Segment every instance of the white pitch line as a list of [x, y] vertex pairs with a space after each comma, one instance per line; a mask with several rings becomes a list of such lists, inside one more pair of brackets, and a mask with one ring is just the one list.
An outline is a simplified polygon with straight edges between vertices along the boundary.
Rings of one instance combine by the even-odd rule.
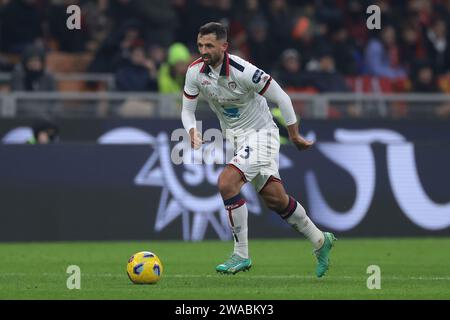
[[[299, 279], [303, 280], [314, 279], [318, 279], [314, 276], [306, 275], [256, 275], [247, 274], [243, 275], [237, 275], [235, 278], [252, 280], [250, 279]], [[417, 276], [385, 276], [381, 279], [390, 280], [407, 280], [430, 281], [450, 281], [450, 276], [439, 276], [435, 277]], [[203, 275], [195, 274], [164, 274], [163, 278], [205, 278], [215, 278], [219, 279], [228, 277], [226, 275], [216, 274], [207, 274]], [[54, 276], [67, 277], [66, 273], [61, 272], [61, 274], [51, 273], [34, 274], [18, 273], [0, 273], [0, 278], [3, 277], [43, 276]], [[122, 277], [126, 276], [126, 272], [114, 274], [108, 273], [91, 274], [93, 273], [81, 273], [81, 277], [94, 277], [103, 278]], [[367, 276], [335, 276], [329, 275], [324, 278], [327, 279], [331, 279], [360, 280], [365, 281]]]
[[[317, 279], [315, 276], [299, 275], [246, 275], [246, 278], [251, 279]], [[394, 280], [423, 280], [427, 281], [428, 280], [432, 281], [443, 280], [450, 281], [450, 277], [409, 277], [387, 276], [382, 276], [383, 279]], [[217, 278], [226, 275], [188, 275], [175, 274], [171, 275], [165, 275], [165, 277], [184, 278], [205, 278], [203, 277], [212, 278]], [[337, 279], [360, 280], [366, 280], [365, 276], [358, 277], [354, 276], [325, 276], [325, 278]]]

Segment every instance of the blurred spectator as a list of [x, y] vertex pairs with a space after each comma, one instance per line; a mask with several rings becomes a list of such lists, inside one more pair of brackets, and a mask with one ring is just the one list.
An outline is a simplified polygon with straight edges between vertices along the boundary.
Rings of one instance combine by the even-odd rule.
[[[437, 79], [435, 74], [431, 63], [427, 61], [420, 61], [416, 63], [415, 67], [412, 72], [412, 84], [411, 91], [419, 93], [442, 93], [442, 90], [438, 87]], [[448, 118], [450, 115], [450, 103], [432, 102], [428, 102], [427, 105], [428, 108], [433, 108], [434, 114], [441, 118]], [[431, 113], [426, 110], [420, 109], [416, 112], [418, 117], [422, 118], [430, 115]]]
[[130, 52], [130, 58], [117, 70], [115, 77], [117, 90], [122, 91], [158, 91], [157, 80], [157, 70], [154, 62], [146, 57], [146, 52], [143, 43], [138, 42], [132, 46]]
[[226, 25], [230, 26], [231, 22], [233, 18], [233, 1], [231, 0], [213, 0], [215, 1], [211, 1], [214, 3], [212, 15], [210, 17], [212, 21], [219, 21], [225, 24]]
[[51, 121], [45, 120], [41, 120], [33, 124], [32, 128], [33, 132], [33, 137], [26, 142], [33, 145], [40, 144], [48, 144], [57, 142], [59, 139], [59, 127]]
[[270, 42], [266, 48], [272, 47], [275, 51], [276, 57], [280, 55], [284, 48], [289, 48], [292, 44], [291, 34], [292, 26], [292, 16], [286, 1], [284, 0], [270, 0], [268, 14], [268, 20], [270, 27], [268, 30]]
[[435, 4], [435, 8], [434, 8], [437, 13], [438, 11], [443, 20], [447, 22], [447, 31], [450, 26], [450, 1], [446, 0], [436, 3]]
[[361, 54], [357, 49], [352, 40], [349, 39], [349, 35], [347, 30], [343, 27], [340, 27], [335, 30], [331, 32], [331, 41], [333, 53], [334, 58], [336, 63], [336, 67], [338, 71], [346, 75], [355, 75], [361, 72], [363, 65], [363, 58]]
[[309, 88], [313, 88], [320, 92], [347, 92], [351, 90], [346, 84], [345, 78], [336, 69], [334, 59], [330, 51], [324, 49], [319, 53], [317, 54], [318, 60], [317, 70], [311, 71], [305, 71], [301, 72], [301, 66], [300, 57], [298, 51], [294, 49], [288, 49], [283, 52], [281, 60], [281, 65], [279, 69], [275, 74], [278, 81], [290, 91], [296, 91], [300, 89], [305, 91]]
[[250, 48], [248, 42], [248, 35], [246, 30], [243, 24], [238, 21], [234, 21], [229, 28], [228, 39], [229, 46], [228, 51], [232, 54], [238, 55], [240, 57], [246, 60], [250, 60]]
[[[287, 83], [307, 82], [322, 90], [335, 85], [315, 83], [317, 74], [324, 71], [319, 56], [323, 47], [329, 47], [331, 59], [336, 69], [334, 73], [354, 76], [365, 74], [393, 79], [409, 77], [409, 84], [414, 80], [415, 62], [424, 59], [429, 60], [437, 78], [450, 73], [450, 34], [448, 30], [450, 22], [450, 0], [414, 0], [404, 1], [382, 0], [247, 0], [243, 1], [221, 0], [0, 0], [0, 70], [9, 71], [25, 48], [30, 44], [65, 52], [96, 52], [87, 72], [117, 74], [119, 79], [125, 74], [131, 75], [132, 64], [131, 60], [132, 43], [143, 40], [149, 58], [153, 61], [156, 69], [163, 67], [159, 77], [169, 79], [176, 68], [165, 63], [167, 50], [175, 39], [195, 52], [198, 27], [209, 21], [219, 21], [228, 26], [229, 42], [229, 51], [246, 59], [268, 72], [279, 72]], [[367, 17], [366, 8], [373, 3], [381, 8], [382, 31], [375, 31], [379, 36], [368, 41]], [[71, 4], [79, 4], [82, 10], [81, 30], [73, 31], [64, 28], [67, 16], [65, 9]], [[295, 48], [301, 55], [299, 62], [300, 78], [288, 73], [286, 67], [296, 65], [293, 58], [276, 66], [286, 48]], [[382, 79], [380, 83], [392, 83], [392, 80]], [[141, 88], [148, 88], [145, 82]]]
[[367, 15], [365, 13], [367, 7], [371, 4], [367, 1], [355, 0], [346, 1], [344, 24], [345, 28], [349, 33], [349, 37], [354, 40], [356, 45], [359, 49], [363, 50], [368, 38], [368, 30], [366, 24]]
[[[42, 49], [35, 46], [30, 46], [25, 49], [21, 58], [21, 62], [17, 64], [11, 76], [11, 90], [16, 91], [43, 92], [54, 91], [57, 89], [55, 80], [52, 74], [51, 74], [46, 71], [46, 61], [45, 53]], [[58, 111], [58, 103], [54, 101], [42, 100], [24, 100], [19, 103], [21, 111], [28, 116], [33, 117], [39, 117], [46, 114], [49, 110]]]
[[[232, 22], [229, 29], [229, 52], [237, 55], [249, 61], [252, 60], [250, 44], [249, 41], [253, 41], [249, 34], [255, 31], [250, 28], [254, 27], [255, 21], [262, 21], [266, 28], [267, 26], [267, 19], [262, 6], [259, 0], [246, 0], [237, 2], [237, 5], [235, 9], [235, 18]], [[267, 39], [267, 27], [265, 30], [265, 36]]]
[[115, 33], [131, 20], [134, 21], [138, 21], [142, 26], [142, 28], [144, 39], [148, 44], [157, 41], [167, 46], [173, 42], [174, 35], [174, 31], [178, 24], [175, 11], [170, 1], [162, 0], [117, 0], [115, 1], [109, 1], [108, 13], [113, 17], [114, 27], [111, 32]]
[[108, 1], [108, 6], [107, 11], [114, 25], [112, 31], [112, 32], [116, 32], [123, 27], [122, 26], [126, 24], [130, 21], [135, 21], [139, 20], [140, 16], [138, 12], [137, 12], [132, 4], [133, 0], [116, 0], [114, 1]]
[[448, 39], [447, 28], [445, 21], [442, 19], [437, 19], [431, 23], [430, 27], [426, 31], [426, 40], [427, 45], [428, 57], [433, 63], [434, 71], [438, 74], [444, 74], [450, 70], [450, 47]]
[[420, 60], [425, 59], [426, 51], [421, 31], [414, 23], [408, 23], [403, 24], [401, 32], [401, 37], [399, 42], [400, 48], [400, 54], [401, 60], [407, 69], [409, 72], [416, 61]]
[[349, 92], [350, 90], [346, 83], [345, 79], [341, 73], [336, 70], [335, 62], [333, 57], [331, 51], [324, 49], [318, 56], [319, 68], [316, 72], [311, 72], [309, 77], [314, 86], [321, 92]]
[[280, 67], [274, 72], [274, 76], [279, 83], [289, 91], [295, 90], [296, 88], [305, 87], [309, 86], [306, 79], [301, 71], [301, 63], [300, 56], [297, 50], [293, 49], [286, 49], [281, 56], [281, 60]]
[[196, 37], [199, 27], [210, 21], [220, 22], [229, 28], [233, 14], [232, 1], [228, 0], [185, 0], [185, 4], [182, 12], [179, 11], [180, 5], [177, 5], [179, 14], [184, 14], [183, 24], [179, 24], [179, 29], [184, 29], [179, 32], [185, 40], [185, 43], [191, 48], [196, 48]]
[[16, 0], [8, 2], [1, 12], [0, 21], [0, 50], [10, 53], [21, 53], [28, 45], [35, 44], [42, 39], [43, 34], [42, 25], [42, 17], [37, 7], [37, 0]]
[[324, 47], [327, 42], [325, 38], [327, 30], [326, 25], [317, 21], [314, 17], [315, 13], [314, 8], [311, 4], [307, 6], [308, 10], [305, 11], [305, 15], [303, 15], [296, 20], [292, 30], [292, 36], [294, 41], [294, 46], [302, 55], [304, 69], [309, 70], [317, 69], [317, 64], [314, 60], [317, 53], [318, 49]]
[[11, 89], [15, 91], [52, 91], [56, 89], [54, 77], [45, 70], [45, 55], [44, 51], [36, 47], [31, 46], [26, 49], [23, 54], [21, 63], [17, 65], [12, 74], [11, 85]]
[[97, 73], [106, 72], [115, 72], [120, 65], [128, 59], [129, 55], [129, 50], [132, 44], [139, 40], [142, 41], [143, 37], [141, 27], [142, 27], [139, 21], [130, 20], [123, 25], [116, 32], [112, 32], [105, 40], [96, 54], [91, 64], [88, 69], [89, 72]]
[[250, 57], [250, 62], [262, 69], [266, 72], [270, 73], [275, 59], [275, 54], [274, 50], [275, 46], [268, 37], [268, 26], [267, 21], [265, 21], [263, 17], [260, 16], [255, 18], [250, 22], [249, 27], [249, 37], [248, 41]]
[[180, 93], [183, 89], [185, 77], [186, 72], [191, 61], [191, 56], [189, 51], [186, 46], [180, 43], [175, 43], [169, 47], [168, 54], [167, 62], [163, 64], [160, 68], [158, 76], [158, 82], [159, 92], [167, 94], [174, 93]]
[[416, 65], [412, 71], [412, 79], [411, 83], [413, 92], [426, 93], [436, 93], [440, 92], [437, 82], [435, 74], [431, 64], [425, 61], [421, 61], [416, 63]]
[[408, 12], [415, 14], [417, 18], [421, 25], [426, 26], [428, 26], [431, 22], [433, 14], [433, 5], [432, 1], [428, 0], [408, 0], [410, 1], [406, 1], [408, 9]]
[[149, 51], [149, 58], [154, 62], [157, 69], [159, 69], [166, 59], [166, 52], [165, 48], [161, 45], [157, 44], [154, 44], [150, 46]]
[[398, 16], [395, 11], [393, 7], [401, 1], [382, 0], [378, 0], [374, 1], [372, 0], [372, 1], [363, 7], [365, 11], [368, 6], [371, 5], [375, 5], [379, 7], [380, 9], [381, 16], [380, 20], [382, 24], [382, 28], [386, 25], [395, 25], [395, 27], [397, 22], [398, 24]]
[[186, 43], [190, 43], [192, 40], [192, 34], [188, 34], [191, 30], [188, 23], [189, 19], [189, 15], [188, 11], [189, 7], [188, 4], [188, 0], [172, 0], [172, 6], [176, 14], [178, 23], [175, 29], [175, 36], [174, 40], [178, 42]]
[[237, 18], [240, 22], [244, 24], [247, 29], [248, 27], [247, 23], [253, 19], [256, 18], [265, 18], [266, 15], [265, 15], [263, 7], [260, 2], [259, 0], [247, 0], [240, 2], [237, 4], [241, 6], [237, 8]]
[[9, 61], [1, 54], [0, 55], [0, 72], [9, 72], [13, 70], [14, 66], [14, 64]]
[[371, 75], [392, 78], [392, 79], [406, 76], [405, 70], [401, 68], [399, 58], [399, 52], [396, 40], [395, 27], [387, 25], [382, 28], [379, 37], [372, 38], [369, 42], [365, 54], [365, 64], [367, 69], [367, 73]]
[[315, 8], [316, 13], [315, 16], [317, 20], [320, 24], [326, 25], [327, 30], [332, 30], [341, 25], [343, 18], [343, 14], [341, 10], [337, 5], [335, 0], [324, 0], [315, 2], [316, 10]]

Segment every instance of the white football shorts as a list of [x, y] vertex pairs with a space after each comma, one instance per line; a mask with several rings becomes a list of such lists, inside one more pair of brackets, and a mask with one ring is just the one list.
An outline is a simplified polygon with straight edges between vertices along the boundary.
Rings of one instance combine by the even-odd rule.
[[279, 158], [280, 140], [278, 128], [273, 129], [265, 129], [249, 131], [244, 134], [226, 136], [230, 143], [234, 146], [234, 157], [228, 163], [239, 170], [243, 179], [253, 184], [257, 192], [261, 191], [270, 177], [271, 176], [280, 180], [279, 169]]

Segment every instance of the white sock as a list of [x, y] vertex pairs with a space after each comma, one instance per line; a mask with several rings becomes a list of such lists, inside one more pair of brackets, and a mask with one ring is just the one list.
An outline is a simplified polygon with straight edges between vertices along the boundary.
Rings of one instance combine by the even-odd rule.
[[249, 258], [248, 249], [248, 212], [245, 200], [239, 195], [238, 195], [230, 199], [224, 201], [226, 210], [227, 210], [228, 218], [234, 241], [234, 253], [244, 258]]
[[306, 214], [305, 210], [300, 203], [295, 200], [294, 198], [290, 197], [288, 206], [284, 213], [281, 215], [283, 219], [296, 230], [304, 235], [307, 239], [311, 241], [315, 249], [319, 249], [323, 245], [324, 241], [324, 236], [322, 231], [318, 229], [315, 225]]

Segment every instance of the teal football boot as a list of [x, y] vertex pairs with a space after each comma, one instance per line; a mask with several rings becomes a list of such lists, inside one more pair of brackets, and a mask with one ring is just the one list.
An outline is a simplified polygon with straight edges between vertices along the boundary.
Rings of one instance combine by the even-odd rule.
[[320, 278], [320, 277], [324, 276], [329, 267], [330, 261], [330, 252], [333, 246], [335, 241], [337, 240], [334, 235], [334, 234], [328, 232], [324, 232], [324, 243], [320, 249], [318, 249], [314, 250], [314, 253], [317, 259], [316, 276]]
[[251, 259], [249, 259], [243, 258], [236, 254], [232, 254], [230, 258], [228, 260], [221, 264], [216, 267], [216, 271], [219, 273], [228, 274], [233, 274], [233, 275], [241, 271], [246, 271], [250, 269], [252, 265], [252, 263]]

